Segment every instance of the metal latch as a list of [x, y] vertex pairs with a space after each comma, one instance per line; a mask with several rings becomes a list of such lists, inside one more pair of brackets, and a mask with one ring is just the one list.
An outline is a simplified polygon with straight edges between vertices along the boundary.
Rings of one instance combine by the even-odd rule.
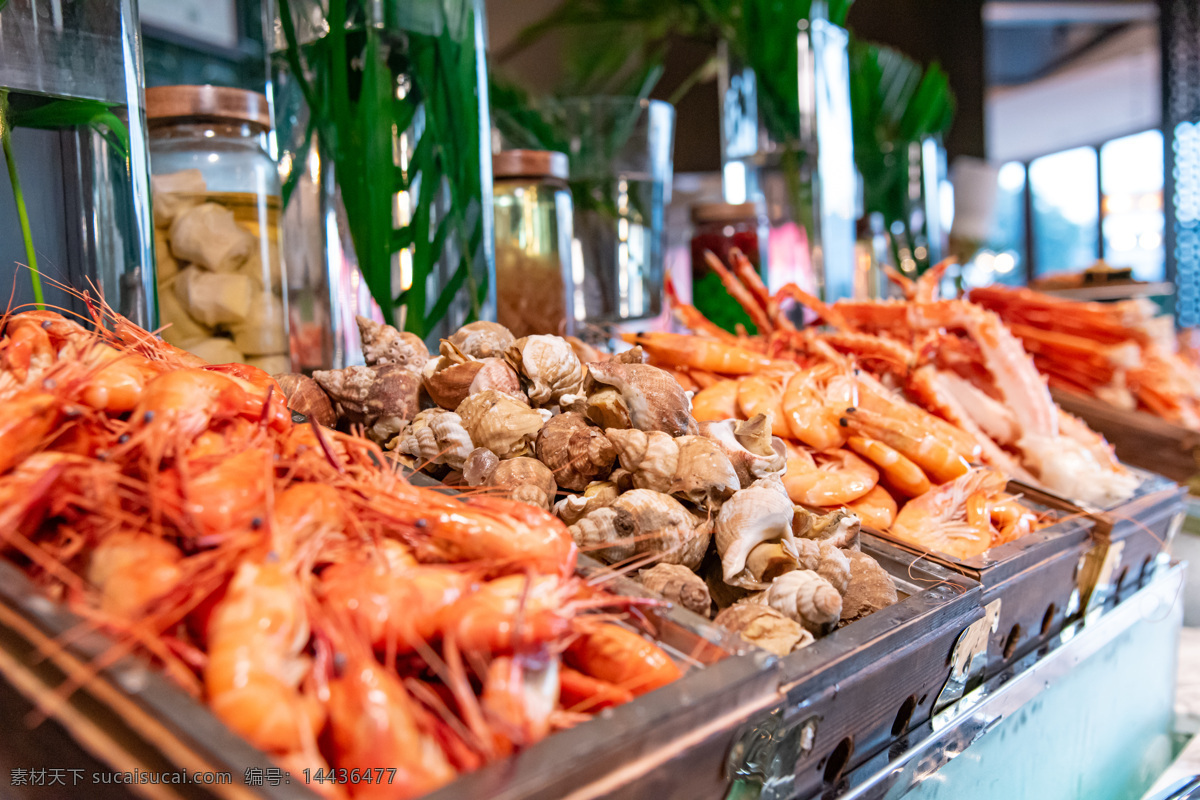
[[1106, 544], [1098, 544], [1086, 553], [1081, 560], [1077, 574], [1077, 581], [1081, 598], [1084, 619], [1098, 609], [1102, 609], [1118, 587], [1113, 586], [1114, 576], [1121, 561], [1125, 545], [1125, 541], [1111, 541]]
[[986, 653], [990, 635], [998, 630], [1002, 599], [998, 598], [984, 607], [985, 616], [965, 628], [956, 641], [950, 656], [950, 675], [934, 704], [934, 712], [938, 711], [961, 698], [964, 694], [976, 661], [981, 656]]
[[731, 749], [727, 763], [730, 787], [725, 800], [786, 800], [793, 795], [796, 765], [799, 759], [813, 750], [820, 716], [814, 715], [786, 721], [783, 709], [778, 709], [740, 735]]

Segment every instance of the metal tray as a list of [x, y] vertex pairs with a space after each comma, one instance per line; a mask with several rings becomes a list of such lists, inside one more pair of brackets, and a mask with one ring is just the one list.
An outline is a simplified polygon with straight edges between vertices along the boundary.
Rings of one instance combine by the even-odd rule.
[[[0, 674], [7, 696], [19, 695], [29, 706], [39, 706], [52, 721], [46, 740], [50, 747], [38, 755], [38, 763], [13, 764], [14, 768], [84, 769], [85, 780], [69, 789], [71, 796], [82, 796], [97, 788], [89, 783], [98, 763], [115, 772], [204, 772], [229, 773], [229, 782], [218, 785], [137, 785], [138, 790], [159, 797], [202, 798], [317, 797], [305, 789], [302, 776], [292, 776], [290, 785], [247, 787], [247, 769], [276, 770], [276, 764], [232, 732], [206, 708], [141, 659], [129, 656], [103, 669], [66, 698], [57, 690], [67, 682], [90, 674], [90, 664], [112, 652], [113, 641], [100, 633], [88, 632], [79, 618], [45, 597], [21, 570], [0, 560]], [[29, 787], [39, 797], [47, 797], [41, 787]], [[75, 775], [68, 771], [66, 781], [69, 788]]]
[[1024, 501], [1038, 511], [1052, 514], [1059, 520], [1046, 527], [969, 559], [960, 559], [940, 552], [922, 552], [913, 544], [883, 532], [877, 535], [905, 550], [917, 554], [950, 570], [979, 582], [982, 587], [982, 604], [993, 621], [988, 637], [984, 668], [980, 677], [989, 677], [1003, 670], [1005, 666], [1059, 633], [1063, 627], [1081, 614], [1093, 587], [1088, 581], [1092, 574], [1085, 566], [1102, 546], [1094, 536], [1095, 521], [1071, 504], [1042, 493], [1032, 493], [1023, 485], [1011, 481], [1009, 491], [1024, 495]]
[[840, 779], [841, 775], [887, 747], [913, 727], [924, 724], [933, 713], [960, 698], [984, 648], [983, 632], [989, 623], [980, 604], [981, 589], [976, 582], [866, 534], [861, 544], [896, 580], [901, 602], [857, 621], [782, 659], [784, 704], [747, 725], [730, 757], [729, 773], [736, 783], [756, 787], [764, 797], [812, 797]]
[[1093, 534], [1098, 546], [1086, 565], [1084, 582], [1092, 587], [1084, 612], [1113, 603], [1146, 584], [1167, 560], [1165, 554], [1186, 517], [1186, 490], [1167, 478], [1135, 468], [1129, 468], [1142, 479], [1133, 497], [1106, 508], [1091, 506], [1030, 487], [1023, 490], [1036, 501], [1071, 509], [1094, 522]]

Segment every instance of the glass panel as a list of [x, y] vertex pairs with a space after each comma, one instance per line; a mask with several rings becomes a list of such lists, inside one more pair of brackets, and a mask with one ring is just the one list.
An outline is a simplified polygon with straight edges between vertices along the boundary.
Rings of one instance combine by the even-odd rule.
[[998, 175], [998, 186], [993, 236], [990, 242], [990, 248], [995, 254], [992, 264], [995, 282], [1013, 285], [1024, 284], [1026, 255], [1025, 242], [1025, 206], [1024, 193], [1026, 181], [1026, 168], [1019, 162], [1010, 162], [1001, 166]]
[[1098, 258], [1098, 225], [1099, 199], [1096, 149], [1085, 146], [1035, 159], [1028, 169], [1033, 202], [1033, 219], [1036, 274], [1040, 276], [1058, 272], [1083, 270]]
[[1106, 260], [1110, 265], [1133, 267], [1135, 279], [1151, 281], [1163, 280], [1164, 275], [1164, 254], [1163, 237], [1164, 225], [1163, 202], [1164, 156], [1162, 134], [1156, 129], [1107, 142], [1100, 150], [1104, 216], [1103, 227]]

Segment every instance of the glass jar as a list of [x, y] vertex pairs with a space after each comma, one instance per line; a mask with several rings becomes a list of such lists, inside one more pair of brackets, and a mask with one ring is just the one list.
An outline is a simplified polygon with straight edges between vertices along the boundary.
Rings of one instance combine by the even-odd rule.
[[495, 225], [498, 320], [518, 337], [537, 334], [569, 335], [573, 333], [575, 313], [574, 288], [572, 269], [573, 207], [571, 194], [567, 187], [568, 161], [564, 153], [530, 150], [508, 150], [493, 155], [493, 201]]
[[761, 274], [762, 270], [759, 246], [759, 234], [760, 222], [755, 202], [741, 204], [707, 203], [693, 206], [691, 211], [693, 230], [691, 242], [692, 288], [693, 305], [712, 322], [733, 333], [739, 323], [753, 334], [756, 330], [748, 315], [722, 285], [719, 276], [709, 268], [705, 258], [706, 251], [712, 251], [726, 266], [730, 265], [730, 251], [735, 248], [741, 251]]
[[160, 322], [164, 339], [213, 363], [243, 362], [275, 374], [290, 372], [286, 278], [280, 262], [279, 217], [281, 204], [278, 171], [265, 146], [271, 119], [266, 98], [255, 92], [214, 86], [171, 86], [146, 89], [146, 105], [150, 139], [151, 177]]

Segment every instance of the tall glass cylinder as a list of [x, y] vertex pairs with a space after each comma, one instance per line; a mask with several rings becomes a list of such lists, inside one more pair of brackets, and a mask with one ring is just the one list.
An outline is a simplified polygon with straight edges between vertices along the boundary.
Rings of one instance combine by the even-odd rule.
[[790, 281], [829, 300], [852, 295], [853, 287], [857, 179], [853, 159], [846, 30], [819, 16], [822, 4], [814, 2], [812, 18], [801, 20], [797, 30], [797, 61], [791, 68], [798, 85], [778, 75], [761, 76], [722, 43], [720, 64], [722, 159], [725, 200], [730, 203], [764, 202], [769, 223], [765, 275], [772, 290]]
[[[83, 301], [60, 290], [56, 282], [102, 294], [110, 306], [148, 328], [157, 324], [147, 142], [142, 97], [142, 58], [135, 0], [96, 0], [84, 3], [39, 3], [34, 0], [11, 0], [0, 4], [0, 104], [7, 161], [15, 175], [0, 173], [0, 277], [15, 263], [30, 265], [37, 259], [46, 303], [84, 310]], [[29, 272], [17, 270], [17, 303], [34, 300]], [[26, 208], [27, 232], [18, 212], [18, 204]]]
[[[389, 321], [434, 342], [468, 321], [495, 318], [491, 164], [485, 52], [486, 31], [482, 0], [277, 0], [269, 3], [272, 85], [284, 194], [284, 233], [290, 280], [297, 293], [312, 287], [312, 298], [293, 303], [293, 336], [312, 340], [329, 367], [358, 361], [352, 313], [369, 310], [368, 294]], [[312, 368], [302, 355], [301, 367]]]

